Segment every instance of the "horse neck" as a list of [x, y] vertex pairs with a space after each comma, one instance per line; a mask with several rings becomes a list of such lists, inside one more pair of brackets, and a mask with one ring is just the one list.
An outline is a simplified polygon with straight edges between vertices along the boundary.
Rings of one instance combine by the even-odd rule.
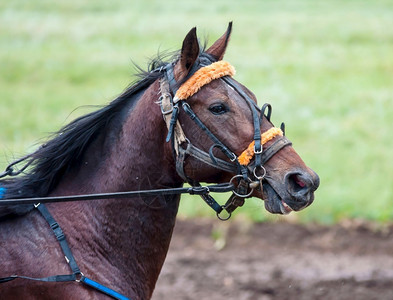
[[[79, 244], [76, 248], [97, 253], [88, 256], [89, 261], [84, 261], [86, 268], [93, 270], [99, 264], [103, 264], [106, 270], [102, 272], [108, 274], [112, 265], [119, 272], [118, 276], [124, 279], [133, 291], [144, 291], [137, 297], [146, 298], [150, 297], [167, 253], [179, 204], [179, 196], [153, 197], [139, 198], [57, 204], [50, 207], [56, 218], [63, 219], [59, 223], [68, 228], [70, 244]], [[102, 163], [98, 162], [103, 149], [90, 149], [83, 168], [76, 174], [67, 177], [53, 194], [87, 193], [138, 190], [181, 186], [182, 182], [176, 174], [170, 146], [165, 141], [166, 127], [157, 103], [158, 83], [156, 82], [144, 93], [132, 109], [107, 157]], [[106, 254], [107, 264], [95, 260], [103, 249]], [[65, 216], [64, 211], [72, 211], [73, 212]], [[75, 224], [84, 224], [82, 229]], [[101, 143], [99, 138], [97, 143]]]

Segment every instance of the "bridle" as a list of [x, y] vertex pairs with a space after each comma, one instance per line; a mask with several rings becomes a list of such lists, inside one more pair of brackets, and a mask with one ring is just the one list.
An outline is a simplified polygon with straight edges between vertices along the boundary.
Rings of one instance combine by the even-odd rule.
[[[266, 174], [265, 163], [281, 149], [292, 144], [284, 135], [285, 127], [283, 122], [280, 129], [273, 127], [265, 133], [261, 133], [261, 125], [264, 115], [270, 123], [272, 109], [270, 104], [264, 104], [260, 109], [252, 98], [246, 94], [238, 83], [231, 77], [235, 72], [234, 68], [228, 63], [224, 61], [213, 62], [212, 58], [205, 54], [197, 59], [183, 84], [179, 86], [174, 76], [174, 64], [168, 64], [165, 68], [165, 75], [160, 81], [161, 96], [160, 100], [161, 110], [168, 129], [167, 142], [171, 142], [176, 163], [176, 171], [182, 179], [194, 187], [200, 186], [199, 182], [187, 176], [184, 170], [184, 164], [187, 157], [192, 157], [206, 164], [221, 170], [235, 174], [230, 182], [237, 181], [237, 187], [233, 189], [233, 194], [225, 205], [219, 205], [209, 193], [199, 195], [216, 213], [218, 218], [225, 220], [230, 218], [231, 214], [238, 206], [242, 206], [245, 198], [250, 197], [255, 188], [263, 189], [262, 181]], [[192, 109], [186, 100], [194, 94], [202, 87], [212, 81], [218, 79], [222, 80], [240, 95], [244, 99], [251, 111], [254, 129], [253, 141], [250, 145], [239, 157], [214, 135]], [[210, 139], [213, 143], [208, 153], [192, 144], [190, 140], [186, 137], [178, 119], [180, 107], [190, 118]], [[219, 159], [212, 153], [215, 148], [220, 150], [228, 160]], [[277, 136], [277, 138], [271, 145], [263, 150], [263, 145]], [[228, 213], [227, 217], [219, 216], [223, 209]], [[249, 163], [254, 156], [255, 157], [252, 167]]]

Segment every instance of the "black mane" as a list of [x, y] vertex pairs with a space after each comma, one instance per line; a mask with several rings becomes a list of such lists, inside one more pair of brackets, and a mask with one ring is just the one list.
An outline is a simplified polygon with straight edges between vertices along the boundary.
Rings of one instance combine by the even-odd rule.
[[[121, 114], [124, 108], [131, 106], [139, 99], [139, 95], [149, 86], [159, 78], [163, 76], [163, 67], [167, 64], [159, 57], [151, 61], [149, 65], [148, 71], [143, 71], [141, 68], [137, 67], [140, 72], [136, 75], [138, 79], [134, 82], [120, 95], [108, 105], [98, 110], [78, 118], [73, 121], [51, 136], [52, 137], [36, 151], [28, 156], [24, 163], [29, 163], [29, 167], [20, 176], [10, 179], [6, 179], [0, 180], [0, 188], [5, 188], [5, 192], [1, 199], [42, 197], [46, 196], [56, 187], [63, 175], [77, 166], [79, 161], [83, 156], [89, 145], [101, 134], [107, 132], [110, 126], [120, 126], [123, 119]], [[0, 220], [5, 217], [25, 214], [27, 212], [32, 209], [32, 205], [13, 205], [9, 206], [0, 206]]]
[[[5, 192], [0, 199], [9, 199], [22, 198], [45, 197], [57, 186], [63, 175], [77, 167], [88, 147], [100, 135], [107, 133], [108, 129], [117, 126], [120, 130], [123, 119], [125, 117], [123, 112], [127, 107], [131, 109], [138, 100], [143, 91], [149, 87], [156, 80], [164, 76], [165, 68], [168, 64], [159, 54], [157, 57], [150, 62], [147, 72], [136, 66], [139, 71], [136, 75], [138, 79], [134, 82], [120, 95], [108, 105], [98, 110], [78, 118], [62, 128], [57, 133], [53, 134], [52, 138], [33, 153], [27, 156], [26, 163], [30, 165], [20, 176], [10, 179], [6, 179], [0, 180], [0, 188], [5, 188]], [[23, 215], [32, 209], [33, 205], [11, 205], [9, 206], [0, 206], [0, 220], [13, 216]], [[207, 60], [211, 62], [215, 60], [214, 58], [205, 52], [205, 45], [201, 47], [200, 58], [196, 63], [198, 65], [200, 60]], [[179, 51], [169, 55], [164, 55], [164, 57], [170, 57], [170, 61], [177, 61], [179, 57]], [[187, 78], [182, 81], [177, 83], [180, 86]]]

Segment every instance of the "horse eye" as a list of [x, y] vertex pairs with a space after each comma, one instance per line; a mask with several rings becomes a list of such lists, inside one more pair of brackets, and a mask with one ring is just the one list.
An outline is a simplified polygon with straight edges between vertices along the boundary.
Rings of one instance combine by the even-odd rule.
[[229, 111], [228, 110], [227, 107], [223, 104], [214, 104], [210, 106], [209, 109], [210, 112], [216, 115], [220, 115], [225, 113]]

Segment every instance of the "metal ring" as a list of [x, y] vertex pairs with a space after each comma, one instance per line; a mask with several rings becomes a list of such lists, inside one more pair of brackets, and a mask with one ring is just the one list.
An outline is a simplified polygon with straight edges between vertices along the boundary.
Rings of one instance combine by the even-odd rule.
[[[238, 174], [234, 176], [230, 179], [229, 183], [233, 183], [232, 182], [235, 178], [239, 178], [239, 177], [243, 178], [243, 175], [239, 174]], [[251, 182], [251, 179], [247, 178], [248, 181]]]
[[75, 273], [76, 278], [75, 281], [79, 283], [84, 276], [85, 275], [81, 272], [76, 274]]
[[[253, 171], [254, 176], [259, 180], [263, 179], [266, 175], [266, 169], [262, 166], [256, 166]], [[256, 171], [256, 170], [258, 167], [262, 169], [263, 171], [263, 172], [262, 176], [257, 176]]]
[[253, 187], [249, 193], [245, 195], [237, 193], [236, 191], [232, 191], [233, 193], [234, 194], [239, 197], [243, 198], [247, 198], [247, 197], [251, 196], [251, 195], [254, 191]]
[[[222, 207], [223, 209], [219, 214], [217, 211], [216, 215], [218, 219], [222, 221], [226, 221], [231, 218], [231, 216], [232, 214], [225, 209], [223, 205]], [[228, 214], [228, 216], [224, 218], [220, 216], [221, 212], [225, 210]]]
[[[241, 194], [237, 193], [234, 189], [232, 192], [237, 196], [241, 198], [246, 198], [248, 197], [253, 193], [254, 189], [252, 188], [250, 192], [247, 194]], [[239, 174], [234, 176], [231, 179], [229, 183], [232, 183], [233, 179], [240, 177], [243, 178], [243, 176]], [[251, 179], [247, 178], [248, 179], [251, 183]]]

